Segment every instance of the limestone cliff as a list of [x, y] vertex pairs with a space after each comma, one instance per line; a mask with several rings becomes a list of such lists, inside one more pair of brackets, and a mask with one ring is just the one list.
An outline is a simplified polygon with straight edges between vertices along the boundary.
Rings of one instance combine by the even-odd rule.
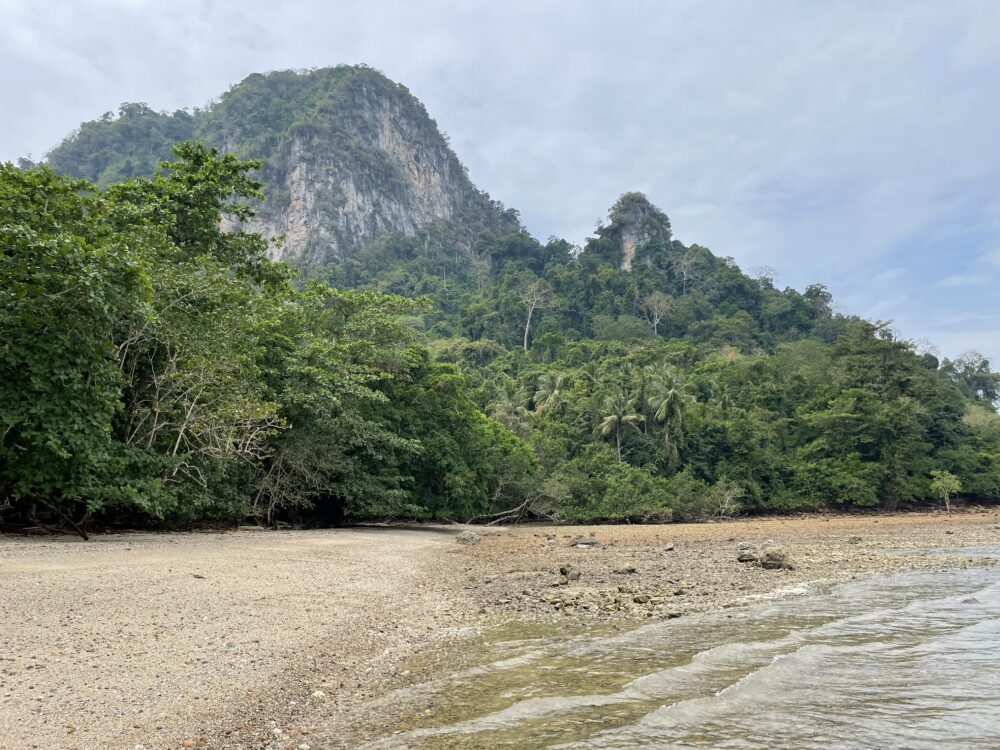
[[[275, 74], [245, 81], [226, 95], [211, 115], [224, 117], [234, 98], [244, 97], [243, 86], [264, 90], [268, 98], [306, 100], [313, 104], [284, 130], [281, 140], [266, 157], [265, 180], [270, 185], [268, 199], [248, 228], [270, 236], [284, 235], [283, 243], [275, 249], [274, 257], [304, 266], [348, 258], [383, 233], [415, 234], [421, 227], [437, 223], [458, 246], [468, 248], [482, 231], [503, 233], [520, 228], [516, 217], [473, 186], [465, 170], [420, 102], [404, 87], [367, 68], [340, 68], [303, 74]], [[239, 141], [228, 141], [227, 147], [253, 157]], [[252, 97], [255, 109], [263, 105], [257, 96]], [[213, 120], [209, 118], [205, 130], [211, 134]], [[283, 83], [293, 83], [286, 95]]]
[[192, 136], [239, 156], [262, 160], [266, 199], [246, 228], [282, 239], [272, 257], [306, 267], [351, 257], [382, 233], [413, 234], [429, 224], [459, 248], [469, 248], [481, 232], [502, 234], [520, 229], [517, 216], [476, 188], [423, 105], [405, 88], [365, 66], [340, 66], [304, 72], [287, 71], [252, 75], [229, 90], [207, 109], [192, 113], [156, 113], [143, 105], [123, 105], [118, 116], [110, 115], [85, 125], [48, 156], [55, 169], [102, 182], [151, 171], [155, 159], [137, 159], [136, 154], [168, 154], [170, 142]]
[[641, 193], [631, 192], [622, 195], [609, 211], [609, 224], [600, 230], [600, 234], [615, 243], [620, 251], [620, 267], [624, 270], [631, 270], [637, 249], [653, 241], [666, 245], [671, 241], [671, 226], [668, 217]]

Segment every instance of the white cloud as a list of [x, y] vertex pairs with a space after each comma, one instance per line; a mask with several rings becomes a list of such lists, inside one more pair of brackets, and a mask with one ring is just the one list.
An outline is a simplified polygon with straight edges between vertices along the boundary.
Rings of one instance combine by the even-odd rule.
[[620, 192], [638, 188], [667, 211], [681, 240], [700, 243], [745, 265], [770, 264], [793, 286], [823, 280], [852, 312], [895, 318], [906, 336], [933, 336], [937, 319], [955, 309], [976, 309], [1000, 316], [1000, 305], [988, 285], [961, 282], [978, 275], [977, 262], [1000, 267], [1000, 100], [994, 86], [1000, 77], [999, 4], [991, 0], [920, 3], [898, 0], [869, 3], [734, 3], [721, 0], [640, 0], [621, 4], [519, 0], [497, 3], [422, 2], [177, 0], [170, 2], [51, 0], [45, 3], [0, 1], [0, 77], [7, 116], [0, 121], [0, 159], [42, 153], [79, 123], [131, 99], [165, 110], [202, 104], [251, 72], [366, 61], [408, 86], [439, 122], [480, 187], [519, 210], [531, 230], [543, 238], [553, 233], [581, 243]]
[[948, 276], [937, 283], [937, 286], [943, 287], [956, 288], [978, 287], [987, 286], [995, 282], [992, 273], [965, 274], [956, 274]]

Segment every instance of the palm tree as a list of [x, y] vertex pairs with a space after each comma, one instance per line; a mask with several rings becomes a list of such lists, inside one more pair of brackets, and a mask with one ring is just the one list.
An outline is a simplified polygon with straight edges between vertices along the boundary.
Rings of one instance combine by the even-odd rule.
[[621, 449], [623, 429], [632, 429], [638, 432], [639, 428], [638, 424], [644, 420], [643, 416], [636, 412], [636, 399], [628, 397], [624, 390], [616, 390], [605, 397], [602, 406], [602, 412], [604, 416], [598, 427], [600, 437], [605, 438], [613, 434], [615, 439], [615, 444], [618, 461], [622, 460]]
[[682, 428], [687, 406], [695, 400], [688, 387], [674, 370], [668, 368], [659, 370], [650, 369], [648, 405], [654, 414], [654, 420], [664, 426], [664, 442], [668, 462], [679, 457], [679, 448], [682, 437]]
[[594, 359], [589, 359], [580, 369], [580, 374], [592, 387], [598, 385], [602, 378], [602, 369], [598, 360]]
[[563, 397], [567, 384], [567, 376], [560, 374], [544, 373], [539, 376], [534, 399], [536, 413], [541, 414], [558, 411], [563, 402]]
[[512, 378], [506, 378], [500, 387], [500, 391], [494, 401], [487, 405], [487, 413], [506, 428], [523, 437], [527, 430], [527, 423], [531, 416], [531, 412], [526, 408], [527, 396], [522, 388]]

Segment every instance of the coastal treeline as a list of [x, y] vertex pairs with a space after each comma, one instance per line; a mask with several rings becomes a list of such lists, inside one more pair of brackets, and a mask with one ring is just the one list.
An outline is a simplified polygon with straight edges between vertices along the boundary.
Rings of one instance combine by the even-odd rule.
[[456, 364], [467, 377], [480, 407], [530, 445], [539, 462], [546, 492], [538, 506], [555, 517], [579, 520], [648, 520], [825, 508], [897, 508], [934, 499], [932, 472], [949, 472], [967, 496], [992, 499], [1000, 495], [1000, 375], [975, 351], [944, 362], [896, 337], [890, 325], [834, 312], [830, 292], [819, 283], [800, 291], [777, 288], [773, 268], [746, 274], [732, 260], [675, 240], [668, 217], [639, 193], [624, 194], [584, 248], [554, 238], [543, 244], [523, 232], [498, 238], [484, 236], [469, 255], [454, 252], [429, 229], [418, 237], [387, 237], [357, 257], [316, 272], [334, 284], [431, 299], [434, 304], [416, 320], [436, 359]]
[[1000, 497], [1000, 378], [980, 354], [942, 361], [896, 338], [889, 325], [834, 313], [824, 286], [778, 289], [768, 268], [748, 276], [731, 260], [674, 240], [667, 217], [639, 194], [625, 194], [583, 249], [556, 238], [542, 244], [524, 232], [483, 236], [472, 248], [457, 246], [434, 225], [413, 236], [387, 236], [351, 259], [300, 273], [267, 259], [267, 241], [237, 229], [263, 195], [253, 172], [260, 166], [187, 142], [150, 177], [134, 177], [102, 187], [59, 175], [46, 166], [0, 166], [0, 522], [86, 530], [91, 523], [177, 526], [256, 519], [328, 523], [346, 520], [495, 518], [507, 511], [562, 520], [665, 521], [753, 512], [900, 506], [935, 501], [945, 472], [954, 491], [981, 498]]
[[136, 525], [235, 521], [251, 515], [266, 521], [308, 514], [315, 520], [473, 515], [496, 503], [517, 503], [537, 468], [529, 447], [478, 408], [466, 381], [454, 365], [435, 361], [419, 343], [405, 316], [419, 313], [426, 302], [366, 291], [338, 290], [318, 281], [296, 284], [294, 270], [268, 261], [261, 236], [223, 229], [223, 221], [248, 217], [247, 200], [260, 197], [260, 184], [247, 174], [258, 165], [190, 143], [176, 148], [177, 160], [163, 165], [153, 177], [131, 179], [99, 190], [87, 182], [60, 177], [47, 167], [0, 167], [0, 520], [72, 528], [84, 534], [91, 521]]

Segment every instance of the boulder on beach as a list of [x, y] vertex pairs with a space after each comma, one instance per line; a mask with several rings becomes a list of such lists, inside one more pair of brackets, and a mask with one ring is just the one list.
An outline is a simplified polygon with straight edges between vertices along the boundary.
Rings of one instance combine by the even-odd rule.
[[580, 580], [581, 572], [569, 565], [567, 565], [560, 568], [560, 573], [567, 581], [567, 582]]
[[596, 547], [600, 544], [596, 538], [592, 537], [576, 536], [569, 542], [569, 546], [574, 547]]
[[771, 570], [782, 569], [793, 569], [790, 558], [786, 550], [779, 546], [771, 546], [763, 551], [760, 556], [759, 563], [762, 568]]
[[456, 542], [460, 544], [470, 545], [479, 544], [481, 541], [481, 536], [471, 531], [462, 531], [456, 538]]
[[747, 542], [743, 542], [738, 545], [737, 554], [737, 561], [741, 563], [750, 563], [758, 561], [758, 555], [756, 550], [753, 545]]

